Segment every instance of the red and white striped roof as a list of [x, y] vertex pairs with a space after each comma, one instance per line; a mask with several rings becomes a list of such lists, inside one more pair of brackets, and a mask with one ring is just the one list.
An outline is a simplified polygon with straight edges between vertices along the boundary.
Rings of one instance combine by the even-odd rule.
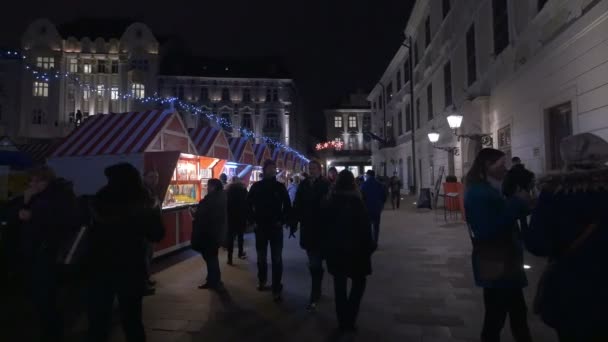
[[194, 144], [199, 155], [227, 160], [231, 160], [232, 156], [229, 144], [227, 139], [220, 129], [209, 126], [205, 127], [199, 127], [194, 129], [190, 132], [190, 136]]
[[150, 111], [104, 114], [98, 114], [88, 119], [79, 127], [72, 132], [53, 153], [51, 157], [67, 157], [141, 153], [147, 150], [152, 143], [163, 130], [167, 126], [184, 128], [177, 113], [171, 110], [148, 110]]

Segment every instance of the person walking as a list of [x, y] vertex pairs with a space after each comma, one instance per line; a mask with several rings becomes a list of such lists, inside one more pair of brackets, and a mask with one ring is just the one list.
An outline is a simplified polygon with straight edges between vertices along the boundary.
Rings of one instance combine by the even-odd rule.
[[336, 168], [337, 167], [330, 167], [328, 170], [327, 174], [327, 178], [332, 185], [333, 186], [337, 180], [338, 172]]
[[232, 180], [231, 184], [226, 188], [227, 208], [227, 212], [228, 216], [227, 220], [228, 226], [228, 238], [227, 242], [228, 256], [227, 265], [233, 265], [233, 254], [235, 237], [238, 241], [238, 259], [246, 259], [247, 256], [244, 250], [244, 234], [247, 226], [248, 216], [248, 209], [249, 211], [247, 200], [248, 192], [245, 186], [236, 175]]
[[292, 234], [296, 231], [298, 223], [300, 224], [300, 246], [307, 252], [310, 273], [312, 282], [311, 287], [311, 292], [307, 309], [310, 311], [315, 311], [321, 296], [322, 282], [324, 271], [322, 264], [323, 259], [322, 250], [322, 243], [326, 235], [324, 231], [323, 217], [323, 213], [322, 209], [327, 198], [330, 188], [330, 181], [321, 176], [321, 165], [318, 161], [314, 160], [309, 163], [309, 168], [310, 176], [300, 185], [295, 198], [291, 225], [291, 229]]
[[608, 278], [606, 271], [608, 264], [608, 184], [608, 142], [589, 132], [565, 138], [561, 143], [561, 155], [566, 166], [564, 170], [543, 176], [539, 181], [540, 192], [536, 207], [532, 212], [529, 228], [523, 231], [526, 248], [535, 255], [549, 258], [549, 263], [540, 281], [535, 301], [535, 311], [547, 325], [556, 330], [560, 342], [586, 341], [591, 342], [608, 341], [608, 331], [606, 309], [608, 305], [608, 295], [606, 289]]
[[506, 173], [505, 155], [502, 151], [486, 148], [479, 152], [465, 180], [466, 186], [464, 200], [466, 216], [473, 248], [472, 259], [473, 269], [476, 285], [483, 288], [485, 314], [481, 336], [481, 342], [491, 342], [500, 341], [500, 334], [508, 314], [511, 325], [512, 333], [516, 342], [527, 342], [532, 341], [527, 321], [527, 309], [522, 289], [528, 285], [523, 266], [523, 243], [517, 224], [518, 219], [526, 216], [529, 210], [530, 196], [525, 190], [518, 190], [506, 200], [501, 193], [502, 187], [501, 183]]
[[148, 192], [137, 169], [129, 163], [121, 163], [105, 168], [105, 175], [109, 182], [98, 191], [93, 200], [91, 211], [93, 220], [89, 235], [90, 247], [89, 269], [94, 271], [90, 272], [89, 299], [88, 317], [89, 321], [88, 341], [93, 342], [107, 341], [110, 334], [114, 299], [117, 298], [120, 306], [122, 326], [127, 342], [140, 342], [146, 340], [142, 317], [142, 300], [145, 288], [142, 284], [146, 274], [146, 269], [144, 256], [146, 241], [158, 242], [164, 237], [164, 231], [160, 211], [154, 207]]
[[379, 241], [381, 214], [384, 208], [384, 204], [386, 200], [386, 193], [382, 184], [377, 181], [375, 171], [369, 169], [366, 173], [366, 179], [361, 187], [361, 191], [367, 208], [367, 211], [370, 217], [373, 230], [373, 236], [375, 244], [377, 245]]
[[223, 190], [223, 186], [221, 181], [217, 179], [209, 179], [207, 185], [208, 193], [199, 203], [194, 216], [192, 237], [191, 242], [193, 250], [200, 252], [206, 263], [207, 269], [207, 275], [206, 282], [197, 288], [204, 289], [223, 290], [223, 285], [221, 279], [221, 273], [219, 264], [218, 253], [220, 247], [226, 241], [227, 211], [226, 197]]
[[390, 180], [389, 184], [391, 195], [391, 202], [393, 210], [398, 209], [399, 209], [400, 205], [400, 200], [401, 194], [400, 192], [403, 184], [402, 183], [396, 172], [395, 172]]
[[[161, 209], [161, 204], [160, 199], [157, 193], [157, 189], [158, 185], [159, 177], [158, 171], [154, 170], [150, 170], [146, 172], [143, 179], [144, 185], [149, 194], [153, 208], [160, 211]], [[146, 289], [145, 292], [146, 295], [151, 295], [155, 293], [155, 289], [156, 281], [152, 279], [151, 274], [151, 267], [154, 251], [154, 243], [147, 241], [146, 246], [145, 262], [146, 270], [146, 275], [144, 283]]]
[[283, 238], [283, 226], [286, 222], [291, 208], [291, 203], [285, 186], [276, 180], [276, 163], [271, 160], [266, 160], [263, 165], [263, 179], [252, 186], [248, 196], [248, 201], [252, 218], [256, 225], [255, 231], [258, 273], [258, 291], [266, 290], [268, 266], [267, 261], [267, 254], [268, 246], [270, 244], [272, 264], [272, 291], [274, 300], [278, 302], [282, 300], [282, 275], [283, 269], [282, 260]]
[[[356, 323], [361, 301], [365, 291], [366, 283], [366, 277], [372, 273], [371, 256], [376, 246], [372, 239], [370, 218], [360, 192], [357, 188], [353, 174], [347, 170], [343, 170], [338, 176], [335, 188], [330, 195], [327, 205], [324, 211], [325, 231], [326, 238], [323, 242], [323, 248], [327, 261], [328, 270], [333, 277], [334, 281], [335, 303], [340, 332], [348, 335], [356, 332]], [[353, 283], [349, 292], [347, 283], [349, 277]]]
[[29, 273], [27, 278], [34, 305], [40, 319], [41, 341], [62, 341], [64, 336], [63, 323], [63, 314], [59, 304], [59, 293], [61, 289], [61, 270], [58, 260], [71, 232], [77, 229], [76, 198], [72, 188], [72, 184], [64, 179], [57, 178], [52, 169], [44, 166], [36, 168], [30, 172], [30, 185], [25, 191], [21, 208], [17, 214], [22, 224], [23, 234], [23, 250], [26, 261], [23, 265], [28, 269]]
[[297, 191], [300, 184], [300, 180], [299, 176], [294, 176], [290, 179], [290, 183], [287, 189], [290, 199], [292, 206], [295, 200]]

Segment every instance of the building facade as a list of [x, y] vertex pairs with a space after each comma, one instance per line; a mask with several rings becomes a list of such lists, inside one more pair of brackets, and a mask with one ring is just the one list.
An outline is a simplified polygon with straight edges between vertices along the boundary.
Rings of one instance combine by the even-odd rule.
[[[501, 149], [509, 156], [519, 156], [529, 169], [540, 174], [563, 167], [558, 144], [565, 136], [590, 131], [608, 140], [608, 0], [541, 0], [522, 3], [514, 0], [486, 0], [440, 1], [418, 0], [406, 26], [404, 41], [368, 98], [372, 104], [372, 126], [375, 133], [385, 138], [385, 143], [373, 142], [373, 165], [385, 173], [400, 172], [411, 187], [431, 188], [451, 174], [460, 178], [466, 173], [479, 149], [485, 146]], [[462, 125], [456, 134], [487, 135], [492, 139], [458, 138], [445, 119], [454, 112], [463, 116]], [[439, 141], [434, 145], [427, 139], [430, 132], [439, 133]], [[456, 148], [455, 154], [435, 147]]]
[[[171, 52], [174, 48], [169, 42], [164, 49], [146, 24], [125, 21], [93, 23], [89, 20], [56, 26], [47, 19], [39, 19], [29, 25], [22, 38], [22, 49], [25, 59], [13, 61], [4, 59], [0, 67], [0, 101], [7, 122], [0, 119], [4, 134], [18, 140], [64, 137], [80, 122], [89, 116], [103, 113], [137, 111], [158, 107], [159, 103], [138, 101], [151, 96], [172, 97], [209, 111], [236, 126], [242, 126], [260, 136], [270, 137], [286, 145], [305, 151], [305, 126], [302, 119], [297, 117], [297, 92], [293, 80], [273, 69], [253, 68], [241, 62], [223, 61], [175, 57]], [[175, 106], [191, 129], [202, 124], [217, 124], [180, 108]], [[9, 103], [3, 99], [8, 89], [16, 93], [17, 103]], [[225, 130], [237, 137], [243, 133], [226, 125]], [[48, 73], [51, 77], [40, 77], [42, 72]], [[178, 66], [162, 68], [163, 64]], [[57, 73], [62, 77], [53, 77]]]
[[343, 169], [348, 169], [356, 175], [354, 176], [362, 175], [367, 169], [371, 169], [371, 142], [367, 134], [371, 129], [371, 111], [369, 103], [363, 93], [350, 94], [349, 99], [335, 108], [324, 110], [327, 138], [330, 141], [340, 142], [342, 147], [338, 149], [334, 148], [324, 149], [318, 152], [322, 157], [327, 167], [335, 166], [339, 171]]

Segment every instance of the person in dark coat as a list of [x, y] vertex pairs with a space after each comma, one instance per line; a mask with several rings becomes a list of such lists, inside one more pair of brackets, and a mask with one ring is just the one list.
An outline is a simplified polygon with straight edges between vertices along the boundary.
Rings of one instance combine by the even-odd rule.
[[23, 230], [22, 236], [24, 256], [26, 260], [25, 265], [30, 272], [29, 277], [30, 289], [33, 295], [33, 301], [40, 318], [42, 341], [63, 341], [63, 316], [58, 304], [58, 297], [61, 279], [60, 258], [71, 232], [77, 230], [76, 207], [76, 198], [72, 189], [72, 184], [64, 179], [57, 178], [52, 170], [45, 166], [34, 169], [30, 173], [30, 184], [24, 194], [22, 206], [18, 214]]
[[207, 278], [205, 283], [199, 286], [199, 289], [209, 289], [222, 290], [223, 286], [221, 280], [221, 275], [218, 256], [219, 248], [223, 245], [226, 240], [227, 232], [227, 215], [226, 198], [221, 180], [211, 178], [208, 182], [208, 194], [199, 203], [194, 217], [192, 239], [191, 241], [193, 249], [200, 252], [207, 265]]
[[[153, 208], [154, 208], [160, 211], [161, 209], [161, 202], [159, 197], [157, 194], [157, 189], [159, 180], [159, 176], [158, 171], [154, 170], [150, 170], [145, 173], [143, 181], [151, 199]], [[152, 279], [151, 274], [151, 266], [154, 253], [154, 246], [152, 242], [148, 242], [146, 246], [146, 252], [145, 256], [146, 266], [146, 278], [144, 284], [146, 288], [146, 294], [150, 295], [155, 293], [155, 289], [156, 281]]]
[[263, 292], [266, 288], [267, 276], [267, 249], [270, 244], [272, 264], [272, 289], [274, 301], [278, 302], [282, 300], [282, 275], [283, 269], [282, 260], [283, 238], [283, 226], [286, 224], [291, 207], [291, 202], [285, 186], [276, 180], [276, 164], [271, 160], [265, 160], [263, 168], [264, 178], [251, 187], [248, 197], [248, 201], [252, 218], [256, 225], [255, 231], [258, 272], [258, 290]]
[[300, 223], [300, 245], [307, 253], [312, 282], [308, 310], [312, 311], [316, 310], [317, 304], [321, 296], [322, 282], [324, 270], [322, 264], [323, 260], [322, 251], [322, 242], [325, 237], [322, 210], [330, 189], [330, 182], [321, 175], [321, 164], [314, 160], [309, 163], [310, 176], [302, 182], [300, 184], [295, 198], [291, 225], [292, 229], [292, 233], [295, 232], [298, 223]]
[[384, 205], [386, 201], [387, 193], [382, 185], [376, 178], [375, 171], [369, 169], [366, 173], [366, 179], [361, 187], [361, 191], [372, 223], [374, 241], [378, 245], [380, 226], [381, 214], [384, 208]]
[[473, 247], [472, 258], [473, 269], [476, 285], [483, 288], [485, 315], [480, 341], [498, 341], [506, 319], [508, 315], [515, 342], [528, 342], [532, 341], [527, 319], [527, 309], [522, 289], [528, 285], [523, 266], [523, 244], [517, 221], [528, 214], [531, 196], [524, 190], [519, 189], [507, 199], [502, 195], [502, 181], [506, 172], [504, 152], [490, 148], [486, 148], [480, 151], [466, 177], [466, 188], [464, 196], [465, 211]]
[[[339, 173], [336, 185], [329, 198], [325, 211], [324, 219], [326, 223], [325, 228], [324, 253], [327, 261], [328, 271], [334, 276], [334, 284], [336, 311], [340, 330], [344, 333], [353, 333], [356, 329], [356, 322], [360, 305], [366, 286], [366, 277], [372, 273], [371, 256], [376, 247], [372, 237], [370, 219], [361, 194], [357, 188], [353, 174], [348, 169]], [[347, 285], [348, 277], [352, 280], [350, 294]]]
[[144, 185], [139, 171], [129, 163], [119, 163], [105, 169], [105, 174], [109, 182], [97, 192], [92, 204], [93, 223], [89, 233], [90, 249], [90, 262], [89, 341], [94, 342], [107, 341], [110, 332], [114, 299], [117, 298], [120, 306], [122, 326], [127, 342], [140, 342], [146, 340], [142, 317], [142, 300], [145, 288], [146, 270], [144, 255], [148, 241], [157, 242], [163, 238], [164, 232], [160, 211], [153, 207], [153, 203]]
[[608, 247], [608, 166], [608, 143], [590, 132], [565, 138], [561, 144], [561, 154], [566, 166], [564, 170], [550, 173], [540, 178], [538, 185], [541, 191], [535, 208], [532, 212], [529, 228], [523, 231], [526, 248], [535, 255], [549, 258], [549, 265], [538, 289], [535, 310], [546, 324], [556, 330], [561, 342], [585, 341], [590, 342], [608, 341], [608, 317], [606, 311], [608, 304]]
[[238, 259], [246, 259], [247, 256], [244, 250], [244, 235], [247, 225], [249, 208], [248, 207], [247, 198], [248, 192], [245, 186], [238, 177], [232, 177], [232, 182], [226, 189], [228, 221], [228, 238], [227, 242], [228, 256], [228, 265], [233, 265], [233, 259], [234, 241], [236, 237], [238, 240]]

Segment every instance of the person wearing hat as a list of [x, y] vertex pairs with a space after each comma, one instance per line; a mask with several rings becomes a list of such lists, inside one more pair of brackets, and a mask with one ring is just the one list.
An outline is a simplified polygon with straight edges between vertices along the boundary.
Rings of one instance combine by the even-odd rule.
[[540, 281], [535, 302], [535, 311], [547, 325], [555, 329], [561, 342], [578, 341], [608, 341], [608, 330], [606, 309], [608, 305], [608, 271], [608, 204], [608, 142], [591, 133], [583, 133], [563, 139], [560, 146], [561, 157], [565, 164], [565, 169], [549, 173], [540, 178], [538, 184], [540, 191], [536, 206], [533, 210], [529, 226], [523, 233], [526, 248], [533, 254], [543, 257], [547, 257], [550, 261]]
[[252, 186], [247, 199], [252, 217], [252, 221], [256, 223], [255, 233], [258, 271], [258, 291], [265, 291], [267, 284], [267, 249], [270, 244], [272, 264], [272, 289], [274, 301], [278, 302], [282, 300], [282, 271], [283, 227], [286, 223], [291, 207], [291, 202], [285, 186], [276, 180], [276, 163], [271, 160], [266, 160], [263, 165], [263, 179]]
[[380, 220], [386, 198], [386, 192], [382, 184], [377, 181], [375, 171], [369, 169], [366, 173], [366, 179], [361, 187], [361, 191], [363, 195], [367, 208], [372, 224], [374, 241], [377, 245], [379, 240]]

